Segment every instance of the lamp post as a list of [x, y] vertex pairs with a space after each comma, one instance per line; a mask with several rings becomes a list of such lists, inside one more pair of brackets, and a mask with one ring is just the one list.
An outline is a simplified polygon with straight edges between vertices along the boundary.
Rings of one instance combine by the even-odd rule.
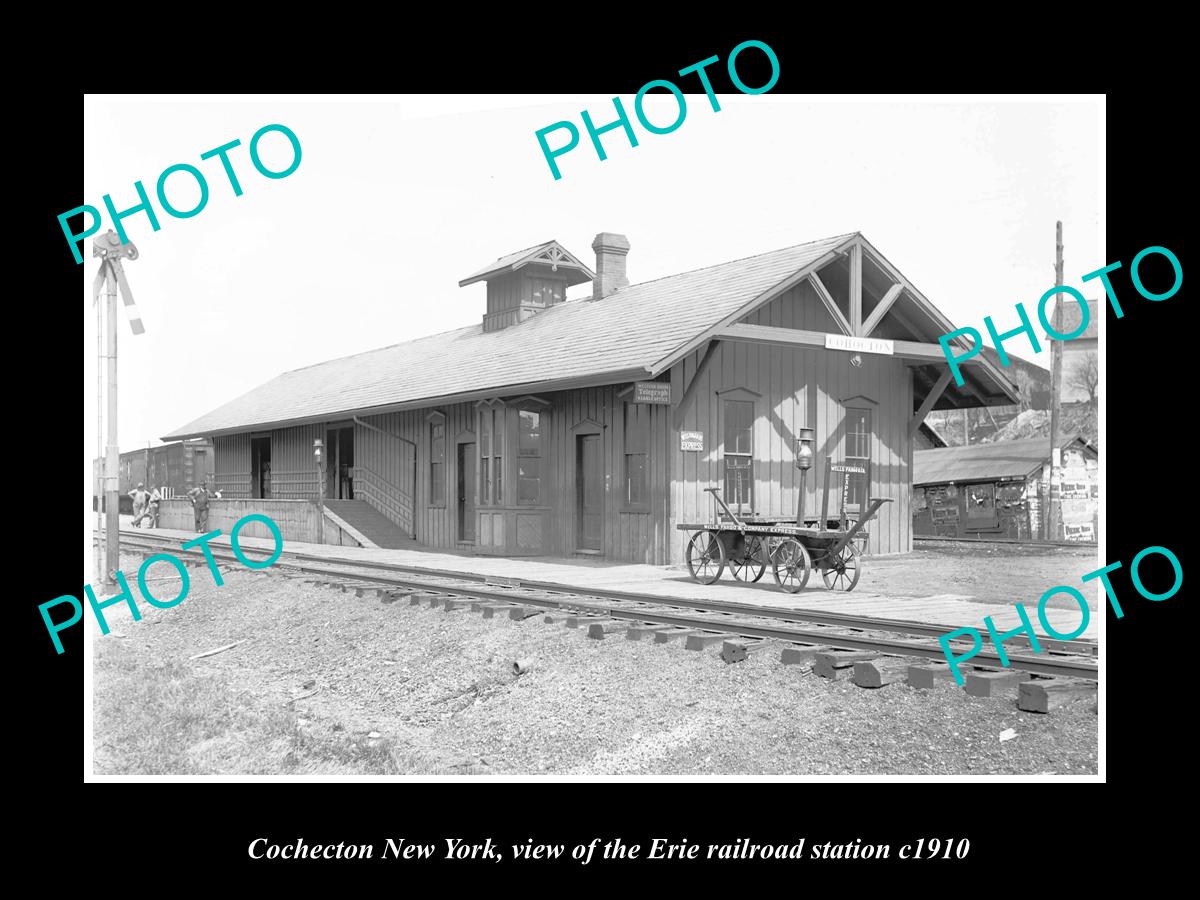
[[806, 490], [806, 476], [813, 463], [815, 439], [815, 430], [810, 428], [800, 428], [796, 440], [796, 466], [800, 471], [800, 486], [797, 511], [797, 523], [798, 527], [804, 527], [804, 510]]
[[315, 438], [313, 444], [313, 453], [318, 469], [319, 477], [317, 537], [318, 543], [323, 543], [324, 502], [326, 490], [323, 451], [323, 441], [319, 438]]

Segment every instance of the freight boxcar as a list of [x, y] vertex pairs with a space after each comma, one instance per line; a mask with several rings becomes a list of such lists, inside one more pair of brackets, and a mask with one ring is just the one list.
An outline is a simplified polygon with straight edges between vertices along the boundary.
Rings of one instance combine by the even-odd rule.
[[[132, 499], [127, 495], [140, 482], [148, 488], [157, 487], [169, 496], [182, 496], [193, 487], [208, 481], [211, 485], [214, 468], [212, 444], [210, 440], [199, 439], [175, 442], [123, 453], [119, 456], [118, 477], [118, 491], [121, 513], [132, 513]], [[93, 510], [100, 505], [98, 498], [100, 481], [103, 470], [103, 460], [93, 460]]]

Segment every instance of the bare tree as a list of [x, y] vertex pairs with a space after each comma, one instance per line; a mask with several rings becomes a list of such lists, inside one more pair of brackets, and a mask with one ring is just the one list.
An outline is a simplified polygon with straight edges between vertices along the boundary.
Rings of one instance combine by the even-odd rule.
[[1097, 353], [1089, 352], [1082, 363], [1073, 367], [1067, 380], [1069, 386], [1087, 393], [1090, 403], [1094, 405], [1097, 401], [1099, 384], [1098, 363]]

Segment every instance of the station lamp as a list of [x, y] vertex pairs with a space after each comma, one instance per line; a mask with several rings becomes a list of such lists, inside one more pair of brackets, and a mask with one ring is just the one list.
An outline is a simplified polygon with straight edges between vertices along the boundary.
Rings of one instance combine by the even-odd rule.
[[323, 457], [323, 441], [319, 438], [315, 438], [313, 442], [313, 455], [319, 469], [319, 488], [317, 496], [318, 506], [317, 541], [323, 544], [324, 507], [325, 491], [326, 487]]
[[796, 456], [795, 465], [800, 471], [800, 485], [797, 512], [797, 525], [803, 528], [804, 522], [803, 516], [806, 490], [806, 479], [808, 470], [812, 467], [814, 458], [815, 436], [815, 429], [809, 428], [800, 428], [795, 440], [796, 448]]

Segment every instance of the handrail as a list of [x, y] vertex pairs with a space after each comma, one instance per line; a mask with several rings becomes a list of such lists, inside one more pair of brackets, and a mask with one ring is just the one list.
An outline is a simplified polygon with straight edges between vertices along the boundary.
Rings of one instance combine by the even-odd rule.
[[366, 475], [372, 480], [381, 483], [384, 487], [394, 489], [397, 494], [410, 498], [409, 492], [405, 491], [400, 485], [393, 482], [370, 467], [365, 465], [356, 465], [349, 468], [354, 474], [351, 476], [357, 478], [360, 472]]

